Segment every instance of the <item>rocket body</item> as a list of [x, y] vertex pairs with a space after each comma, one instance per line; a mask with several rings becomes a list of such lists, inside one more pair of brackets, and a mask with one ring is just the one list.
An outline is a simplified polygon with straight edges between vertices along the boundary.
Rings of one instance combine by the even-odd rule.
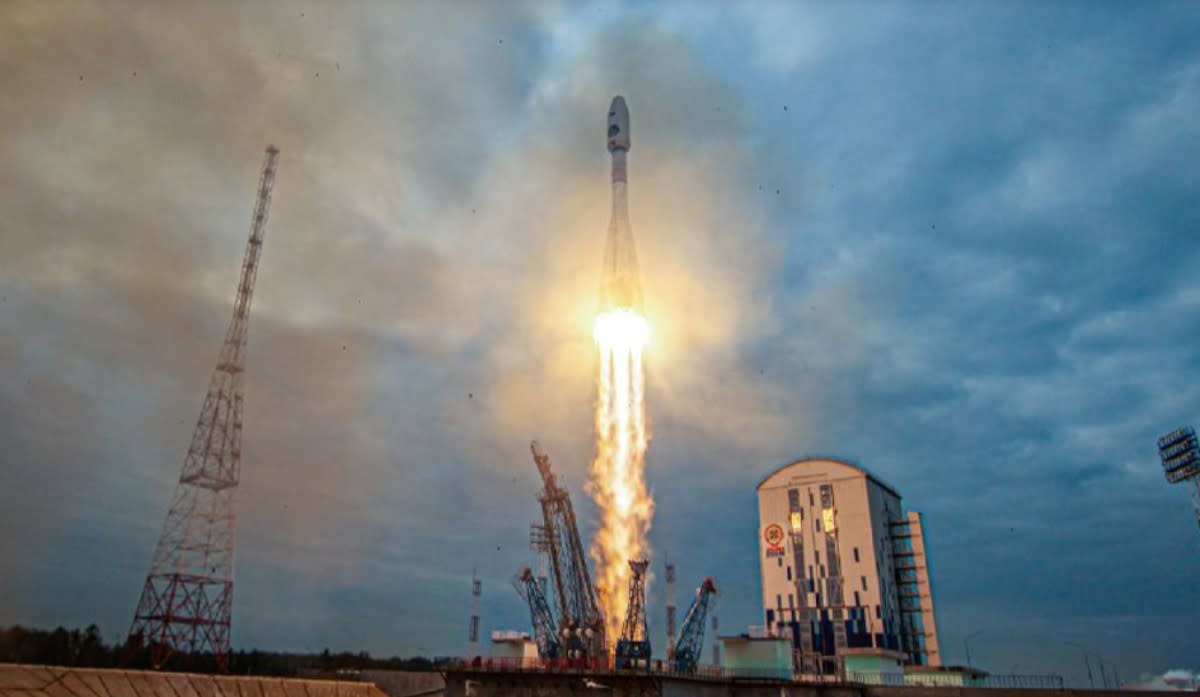
[[602, 312], [617, 309], [629, 309], [642, 313], [642, 295], [635, 247], [628, 212], [626, 159], [631, 145], [629, 112], [623, 97], [617, 95], [611, 103], [607, 118], [607, 146], [612, 158], [612, 208], [609, 228], [605, 245], [600, 302]]

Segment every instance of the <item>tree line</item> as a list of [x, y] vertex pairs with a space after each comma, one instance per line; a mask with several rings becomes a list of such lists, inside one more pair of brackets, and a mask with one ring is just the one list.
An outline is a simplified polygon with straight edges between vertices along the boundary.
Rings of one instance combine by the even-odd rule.
[[[59, 627], [51, 631], [15, 626], [0, 629], [0, 662], [79, 667], [144, 669], [150, 667], [148, 651], [138, 646], [104, 643], [99, 628], [94, 623], [82, 630]], [[365, 652], [331, 652], [328, 648], [319, 653], [295, 653], [255, 650], [234, 651], [230, 657], [230, 674], [288, 677], [331, 677], [339, 673], [362, 670], [433, 670], [443, 661], [424, 657], [402, 657], [376, 658]], [[216, 663], [211, 655], [180, 655], [173, 657], [163, 669], [194, 672], [216, 672]]]

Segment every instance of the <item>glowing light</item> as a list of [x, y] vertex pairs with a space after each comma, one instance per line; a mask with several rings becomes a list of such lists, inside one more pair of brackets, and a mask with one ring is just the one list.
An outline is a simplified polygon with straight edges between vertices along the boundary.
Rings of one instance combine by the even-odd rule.
[[649, 327], [644, 317], [632, 309], [618, 308], [603, 313], [595, 320], [593, 333], [600, 355], [596, 412], [597, 448], [588, 489], [601, 511], [601, 525], [593, 539], [591, 553], [597, 569], [597, 584], [609, 642], [615, 642], [626, 610], [628, 585], [631, 574], [629, 559], [646, 559], [649, 550], [646, 539], [655, 505], [646, 488], [644, 473], [644, 456], [648, 440], [644, 401], [643, 351], [649, 340]]

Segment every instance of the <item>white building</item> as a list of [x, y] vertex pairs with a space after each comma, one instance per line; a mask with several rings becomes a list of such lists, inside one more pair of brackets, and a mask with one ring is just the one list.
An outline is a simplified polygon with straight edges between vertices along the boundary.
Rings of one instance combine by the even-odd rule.
[[919, 513], [903, 514], [899, 493], [860, 467], [834, 459], [805, 459], [786, 465], [765, 478], [758, 486], [760, 559], [764, 620], [773, 635], [790, 638], [795, 672], [806, 674], [835, 674], [841, 672], [847, 651], [869, 649], [904, 652], [908, 665], [941, 665], [925, 542]]
[[500, 630], [491, 632], [491, 658], [520, 663], [536, 662], [538, 658], [536, 642], [525, 632], [510, 630]]

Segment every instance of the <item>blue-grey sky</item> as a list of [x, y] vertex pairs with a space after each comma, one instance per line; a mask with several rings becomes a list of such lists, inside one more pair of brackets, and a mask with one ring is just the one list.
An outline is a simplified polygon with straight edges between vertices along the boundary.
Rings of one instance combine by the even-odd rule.
[[[631, 207], [651, 322], [648, 477], [657, 503], [651, 546], [678, 564], [682, 596], [707, 573], [719, 580], [723, 631], [760, 623], [754, 485], [777, 465], [813, 451], [856, 459], [896, 486], [927, 519], [944, 657], [959, 663], [968, 633], [975, 663], [999, 673], [1056, 673], [1083, 680], [1080, 642], [1126, 678], [1195, 666], [1194, 629], [1200, 619], [1200, 538], [1183, 489], [1164, 483], [1153, 438], [1200, 415], [1200, 117], [1200, 7], [1193, 3], [466, 3], [48, 3], [19, 0], [0, 6], [0, 591], [0, 624], [99, 625], [111, 641], [126, 632], [230, 311], [263, 148], [270, 141], [283, 150], [251, 328], [234, 613], [236, 647], [444, 654], [464, 652], [472, 567], [484, 577], [484, 630], [526, 626], [527, 616], [507, 579], [527, 560], [528, 525], [538, 516], [529, 438], [546, 443], [591, 530], [594, 512], [580, 491], [592, 447], [593, 354], [589, 329], [609, 208], [603, 117], [612, 94], [625, 94], [632, 112]], [[661, 583], [650, 596], [653, 636], [662, 637]]]

